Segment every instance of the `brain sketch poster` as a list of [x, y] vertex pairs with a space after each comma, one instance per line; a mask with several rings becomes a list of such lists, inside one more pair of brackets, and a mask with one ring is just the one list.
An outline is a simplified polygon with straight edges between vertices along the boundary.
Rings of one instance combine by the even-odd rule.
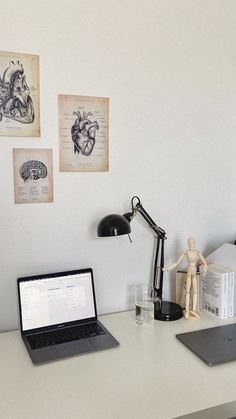
[[40, 135], [39, 95], [39, 57], [34, 55], [10, 52], [0, 52], [0, 136], [39, 137]]
[[48, 203], [53, 201], [53, 181], [52, 158], [52, 149], [23, 149], [15, 148], [13, 151], [14, 184], [15, 202], [16, 204], [35, 203]]
[[60, 161], [60, 171], [65, 172], [85, 172], [108, 171], [109, 167], [108, 151], [109, 141], [109, 99], [101, 97], [94, 97], [67, 95], [58, 95], [59, 124]]

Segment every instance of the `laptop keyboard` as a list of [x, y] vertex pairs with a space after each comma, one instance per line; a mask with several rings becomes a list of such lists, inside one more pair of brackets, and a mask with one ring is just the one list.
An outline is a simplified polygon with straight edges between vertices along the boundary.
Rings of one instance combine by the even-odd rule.
[[70, 327], [63, 329], [59, 329], [46, 332], [29, 336], [27, 338], [32, 350], [50, 346], [64, 343], [86, 338], [102, 335], [106, 333], [100, 325], [96, 323], [92, 323], [84, 325]]

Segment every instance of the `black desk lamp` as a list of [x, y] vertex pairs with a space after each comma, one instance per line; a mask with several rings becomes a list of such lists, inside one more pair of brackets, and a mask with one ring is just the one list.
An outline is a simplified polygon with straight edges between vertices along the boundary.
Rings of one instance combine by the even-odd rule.
[[166, 234], [164, 230], [156, 225], [141, 204], [140, 199], [136, 196], [134, 196], [131, 201], [132, 211], [123, 215], [113, 214], [104, 217], [99, 223], [97, 229], [97, 235], [100, 237], [115, 236], [127, 234], [131, 233], [130, 222], [138, 212], [142, 216], [149, 226], [154, 231], [157, 240], [155, 252], [153, 276], [154, 302], [154, 317], [156, 320], [169, 321], [180, 319], [183, 315], [182, 309], [178, 304], [171, 302], [162, 300], [163, 286], [163, 272], [162, 268], [164, 267], [164, 242], [166, 238]]

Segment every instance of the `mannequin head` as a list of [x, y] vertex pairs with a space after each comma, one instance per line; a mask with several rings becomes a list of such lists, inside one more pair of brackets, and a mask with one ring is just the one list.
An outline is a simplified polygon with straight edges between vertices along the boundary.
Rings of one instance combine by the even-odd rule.
[[195, 240], [193, 238], [189, 238], [188, 241], [188, 245], [190, 250], [195, 250]]

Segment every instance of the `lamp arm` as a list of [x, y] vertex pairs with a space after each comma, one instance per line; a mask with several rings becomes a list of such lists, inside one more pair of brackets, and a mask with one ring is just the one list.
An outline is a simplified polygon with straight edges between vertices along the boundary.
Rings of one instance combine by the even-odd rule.
[[[155, 289], [156, 297], [162, 300], [163, 284], [163, 278], [164, 256], [164, 241], [166, 238], [166, 233], [161, 227], [157, 226], [145, 209], [143, 207], [138, 197], [134, 196], [131, 201], [133, 216], [137, 212], [142, 216], [149, 226], [155, 233], [157, 237], [157, 241], [156, 245], [154, 261], [153, 276], [153, 288]], [[136, 204], [134, 205], [134, 200], [137, 200]]]
[[145, 220], [151, 228], [157, 235], [159, 237], [162, 239], [165, 239], [166, 237], [166, 233], [161, 227], [157, 226], [150, 216], [140, 203], [138, 203], [134, 208], [136, 211], [140, 213], [140, 214]]

